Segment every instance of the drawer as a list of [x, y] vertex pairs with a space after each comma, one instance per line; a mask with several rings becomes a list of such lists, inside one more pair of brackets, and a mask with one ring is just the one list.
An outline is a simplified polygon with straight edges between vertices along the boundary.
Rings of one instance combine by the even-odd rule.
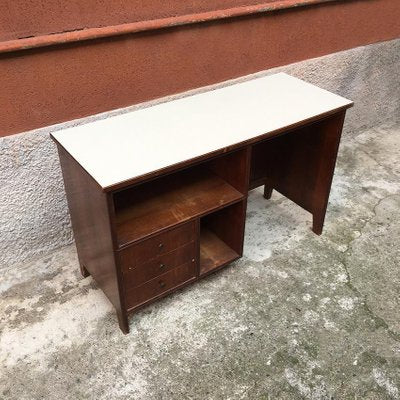
[[171, 252], [179, 247], [192, 241], [195, 239], [195, 222], [193, 221], [157, 235], [151, 238], [130, 246], [125, 249], [118, 251], [123, 270], [125, 266], [133, 268], [163, 254]]
[[137, 286], [153, 278], [163, 274], [168, 271], [185, 263], [190, 262], [195, 263], [196, 255], [196, 246], [195, 242], [191, 242], [171, 252], [160, 255], [143, 264], [135, 266], [130, 265], [128, 259], [126, 259], [122, 266], [124, 278], [124, 284], [126, 288], [130, 287]]
[[126, 289], [125, 292], [126, 305], [127, 309], [131, 309], [153, 299], [190, 280], [195, 278], [196, 272], [195, 264], [190, 261], [165, 273], [137, 287]]

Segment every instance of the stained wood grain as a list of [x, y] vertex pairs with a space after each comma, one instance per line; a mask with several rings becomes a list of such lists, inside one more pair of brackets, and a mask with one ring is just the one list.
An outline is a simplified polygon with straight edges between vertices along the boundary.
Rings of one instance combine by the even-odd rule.
[[84, 277], [88, 272], [100, 287], [116, 309], [121, 330], [126, 334], [129, 329], [122, 290], [122, 277], [116, 262], [113, 246], [114, 240], [110, 217], [110, 199], [109, 194], [104, 193], [99, 186], [63, 148], [59, 146], [58, 149], [68, 203], [81, 270]]
[[124, 283], [126, 287], [137, 286], [156, 277], [161, 275], [170, 270], [178, 266], [188, 262], [196, 262], [196, 242], [191, 242], [170, 252], [151, 259], [145, 263], [135, 266], [125, 260], [122, 267], [124, 271]]
[[190, 261], [161, 275], [137, 287], [129, 288], [126, 289], [126, 296], [127, 306], [129, 310], [141, 305], [143, 303], [151, 301], [154, 299], [159, 297], [164, 294], [188, 281], [196, 278], [196, 272], [195, 263]]
[[273, 188], [279, 192], [313, 214], [313, 231], [321, 235], [327, 206], [344, 119], [345, 111], [289, 132], [278, 137], [263, 141], [253, 146], [252, 152], [250, 187], [254, 188], [265, 183], [265, 197], [270, 198]]
[[151, 234], [160, 230], [205, 214], [243, 198], [243, 194], [238, 191], [222, 179], [210, 171], [200, 170], [190, 170], [164, 177], [159, 181], [152, 181], [146, 184], [135, 187], [122, 193], [115, 197], [116, 211], [116, 228], [119, 246], [122, 246]]

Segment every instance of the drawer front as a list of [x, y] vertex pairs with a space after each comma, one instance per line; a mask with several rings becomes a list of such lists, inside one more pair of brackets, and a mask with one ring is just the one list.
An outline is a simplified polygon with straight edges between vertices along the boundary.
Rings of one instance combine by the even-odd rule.
[[188, 262], [195, 263], [196, 255], [196, 249], [195, 242], [191, 242], [171, 252], [160, 255], [143, 264], [136, 266], [132, 266], [127, 262], [124, 263], [122, 267], [123, 268], [124, 284], [126, 288], [137, 286], [153, 278], [161, 275], [172, 269]]
[[195, 239], [195, 222], [193, 221], [150, 238], [137, 244], [134, 244], [125, 249], [119, 251], [119, 255], [123, 270], [126, 267], [134, 267], [147, 262], [152, 259], [164, 254], [172, 251], [185, 244], [189, 243]]
[[128, 309], [138, 306], [188, 281], [196, 277], [196, 271], [195, 264], [190, 261], [165, 273], [137, 287], [131, 288], [125, 290], [126, 305]]

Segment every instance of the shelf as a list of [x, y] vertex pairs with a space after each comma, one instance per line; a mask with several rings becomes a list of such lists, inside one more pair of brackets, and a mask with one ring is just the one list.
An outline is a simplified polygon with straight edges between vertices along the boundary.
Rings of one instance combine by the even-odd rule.
[[194, 168], [166, 176], [115, 194], [114, 199], [116, 222], [116, 230], [119, 247], [123, 246], [156, 232], [182, 222], [201, 216], [242, 199], [243, 195], [221, 178], [206, 168]]
[[200, 275], [205, 274], [217, 268], [238, 258], [239, 258], [239, 254], [237, 253], [231, 248], [214, 233], [208, 229], [202, 228], [201, 232], [200, 241]]

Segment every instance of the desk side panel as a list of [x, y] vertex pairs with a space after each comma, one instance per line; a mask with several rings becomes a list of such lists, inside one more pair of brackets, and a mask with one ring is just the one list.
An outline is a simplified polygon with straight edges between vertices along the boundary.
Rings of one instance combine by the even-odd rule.
[[118, 314], [123, 310], [118, 281], [118, 273], [114, 256], [113, 239], [111, 227], [107, 194], [102, 191], [100, 187], [74, 159], [58, 144], [58, 149], [68, 203], [81, 270], [84, 277], [86, 271], [90, 274], [117, 310]]
[[265, 197], [269, 198], [273, 189], [279, 192], [313, 214], [313, 232], [321, 234], [329, 196], [345, 114], [344, 110], [332, 116], [262, 142], [253, 146], [250, 186], [252, 188], [265, 184]]

